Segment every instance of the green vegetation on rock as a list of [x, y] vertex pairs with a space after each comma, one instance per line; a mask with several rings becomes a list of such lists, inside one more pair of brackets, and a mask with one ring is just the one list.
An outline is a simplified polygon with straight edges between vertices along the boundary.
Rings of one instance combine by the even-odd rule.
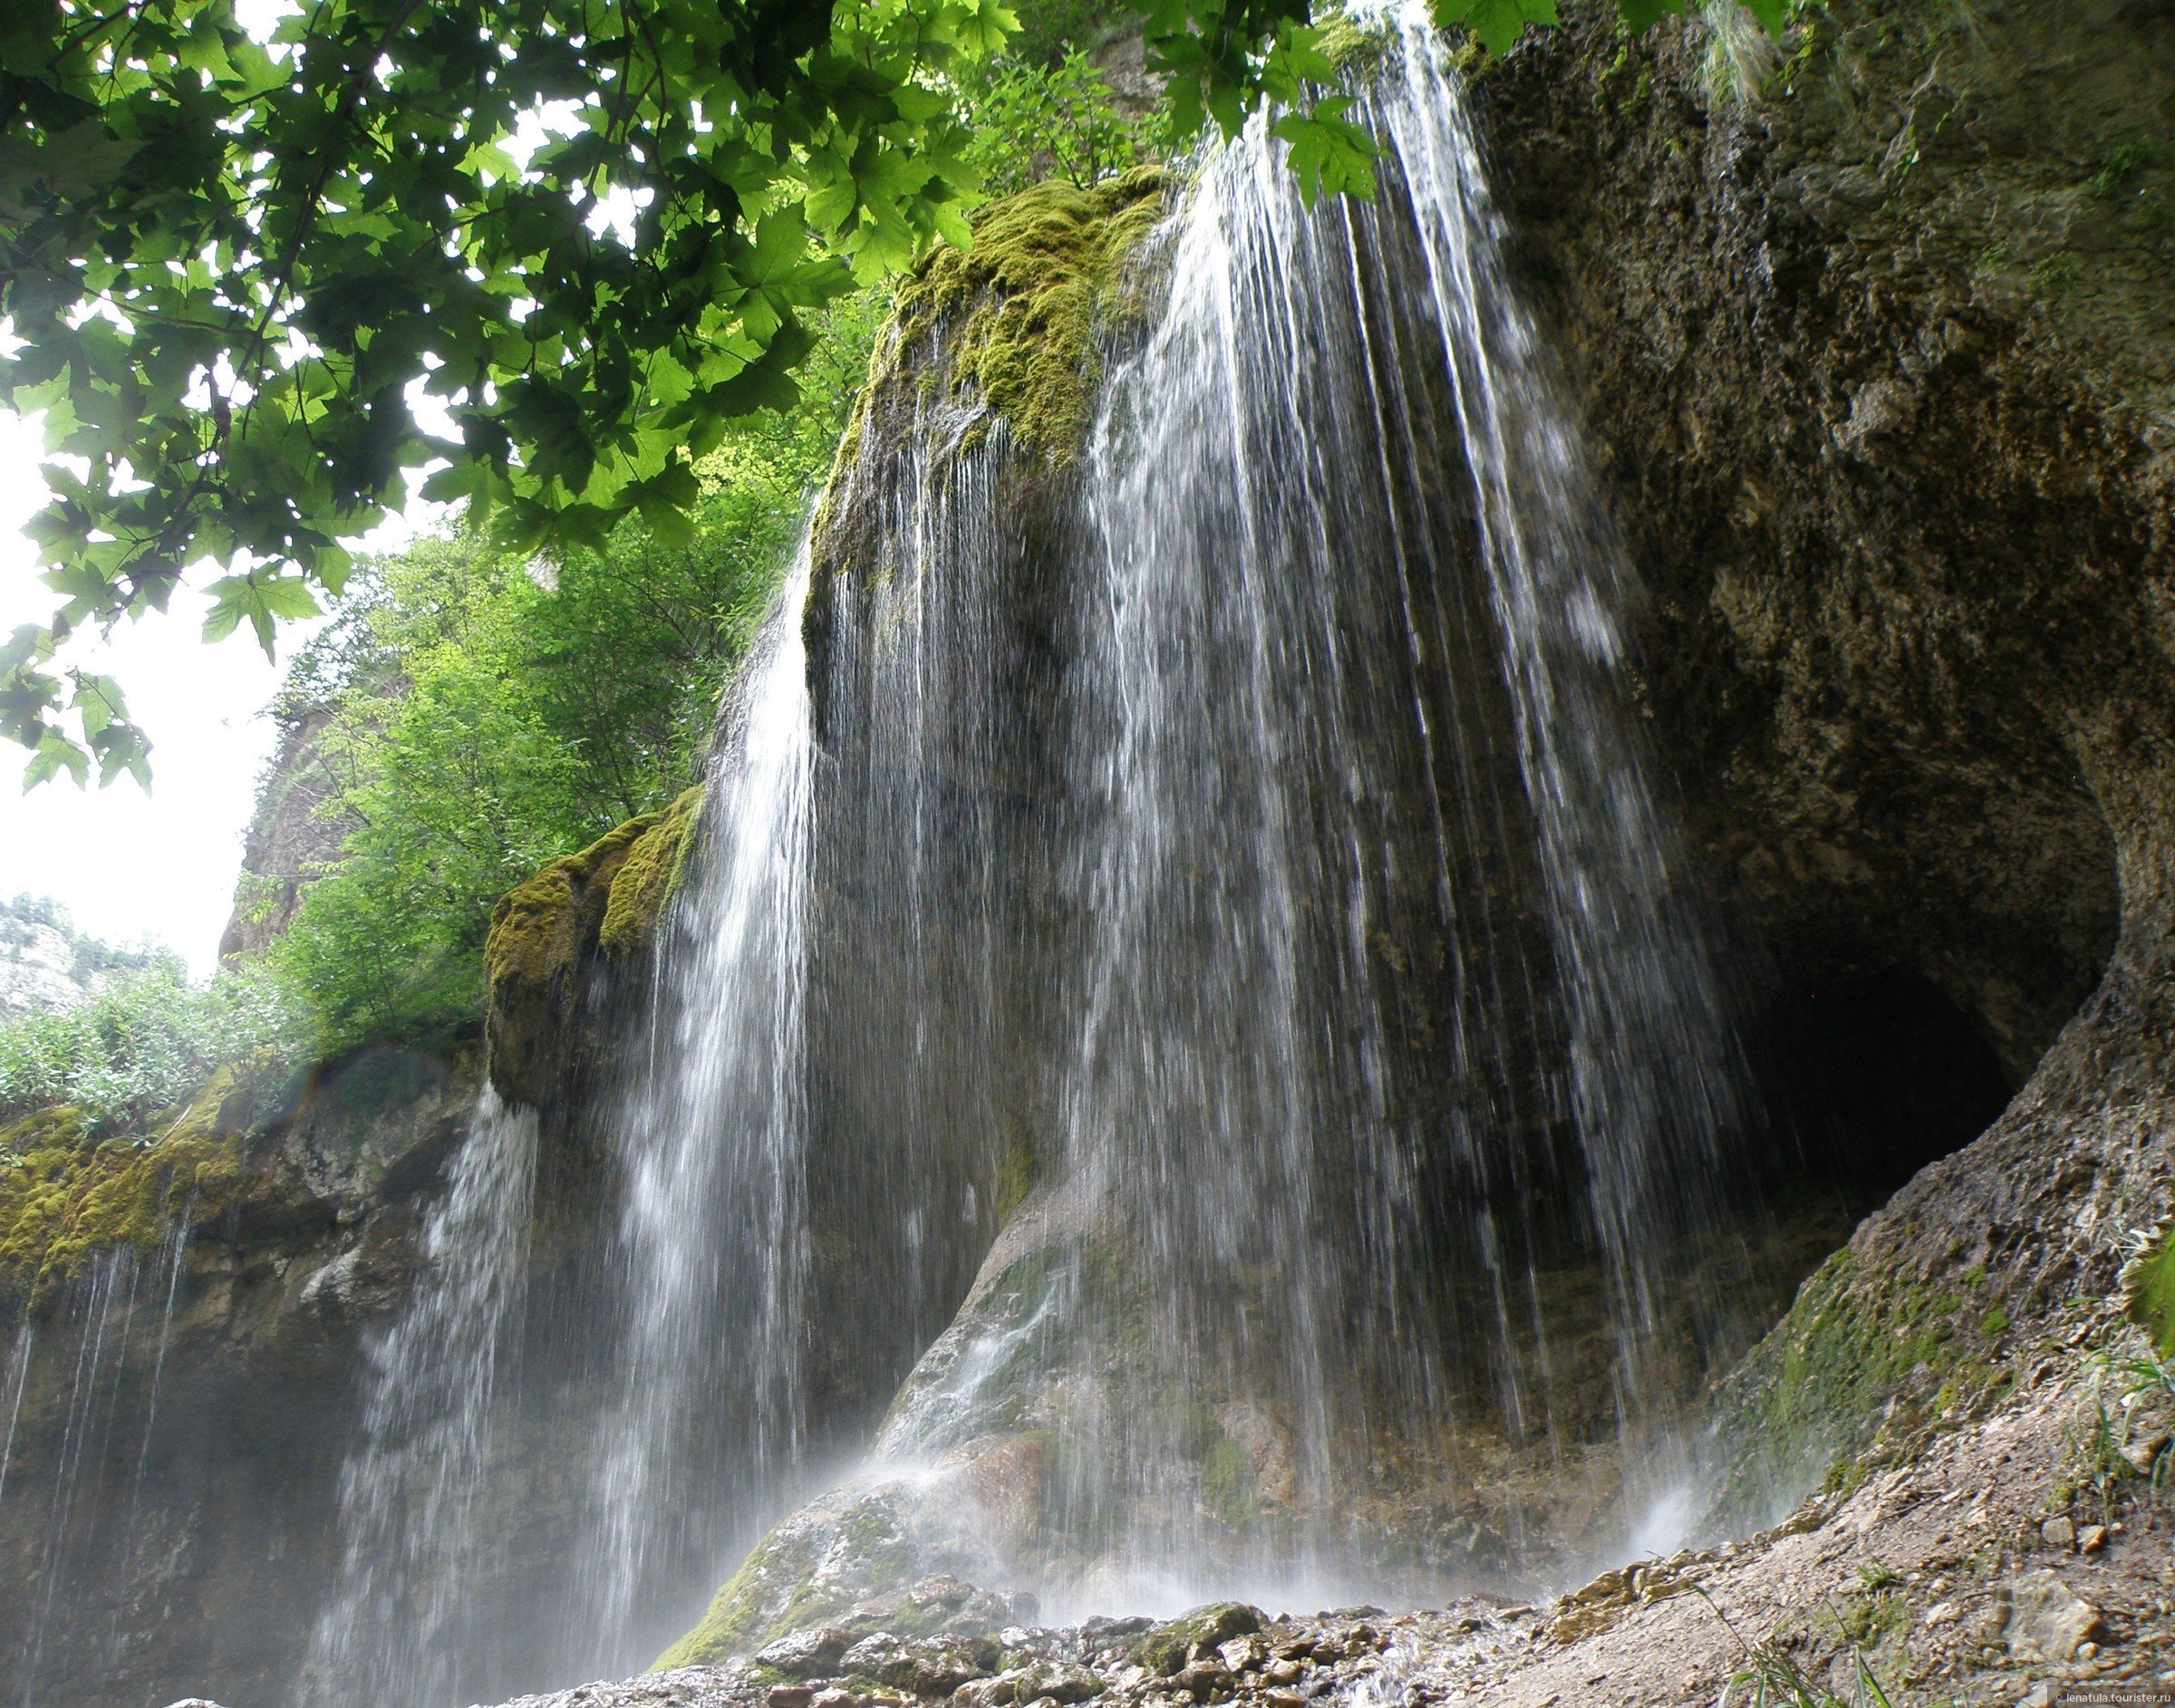
[[2137, 1245], [2122, 1275], [2122, 1298], [2126, 1316], [2145, 1331], [2161, 1357], [2175, 1357], [2175, 1214], [2163, 1218]]
[[271, 1056], [295, 1062], [309, 1053], [314, 1040], [304, 1009], [280, 981], [257, 972], [225, 973], [201, 987], [190, 984], [179, 962], [163, 957], [146, 967], [111, 978], [82, 1000], [65, 1008], [33, 1013], [0, 1022], [0, 1122], [66, 1105], [91, 1134], [146, 1124], [185, 1102], [224, 1063]]
[[1159, 168], [1143, 167], [1086, 189], [1053, 178], [989, 207], [977, 220], [971, 249], [934, 251], [896, 291], [896, 351], [923, 350], [931, 333], [942, 337], [944, 361], [953, 385], [967, 382], [1006, 423], [1017, 444], [1054, 462], [1068, 461], [1077, 452], [1088, 423], [1100, 374], [1094, 337], [1125, 261], [1161, 213], [1168, 178]]
[[598, 936], [607, 914], [613, 885], [634, 850], [662, 822], [662, 815], [652, 814], [629, 820], [575, 853], [551, 862], [503, 896], [492, 910], [483, 960], [484, 972], [493, 987], [515, 979], [541, 986], [571, 971]]
[[1167, 1675], [1176, 1673], [1184, 1665], [1192, 1651], [1198, 1646], [1215, 1647], [1223, 1643], [1261, 1629], [1265, 1620], [1261, 1611], [1243, 1603], [1224, 1600], [1198, 1607], [1174, 1619], [1159, 1625], [1142, 1637], [1136, 1652], [1138, 1663], [1152, 1673]]
[[102, 1251], [128, 1245], [149, 1251], [184, 1212], [201, 1221], [221, 1213], [240, 1173], [242, 1159], [234, 1105], [248, 1095], [242, 1074], [225, 1067], [177, 1115], [141, 1136], [101, 1139], [91, 1135], [79, 1111], [63, 1106], [40, 1112], [0, 1130], [0, 1295], [20, 1298], [79, 1272], [88, 1259]]
[[612, 880], [598, 940], [603, 949], [614, 953], [633, 953], [649, 946], [667, 904], [677, 892], [697, 837], [705, 790], [699, 783], [683, 791], [628, 850], [619, 871]]
[[1988, 1361], [1992, 1340], [2009, 1327], [2005, 1310], [1972, 1310], [1967, 1276], [1949, 1287], [1863, 1259], [1848, 1248], [1831, 1256], [1803, 1284], [1787, 1314], [1731, 1375], [1712, 1404], [1713, 1438], [1725, 1457], [1714, 1510], [1733, 1520], [1762, 1520], [1774, 1504], [1793, 1502], [1812, 1486], [1853, 1487], [1862, 1472], [1861, 1455], [1878, 1456], [1883, 1441], [1900, 1444], [1942, 1413], [1967, 1405], [2000, 1379]]

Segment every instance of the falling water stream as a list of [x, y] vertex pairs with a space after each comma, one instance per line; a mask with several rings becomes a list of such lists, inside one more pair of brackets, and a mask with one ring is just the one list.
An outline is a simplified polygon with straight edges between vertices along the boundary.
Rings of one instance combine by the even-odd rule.
[[[1630, 579], [1515, 293], [1456, 78], [1417, 5], [1396, 9], [1359, 113], [1384, 146], [1378, 198], [1306, 206], [1262, 125], [1209, 155], [1140, 263], [1164, 306], [1116, 343], [1061, 565], [1024, 551], [1005, 499], [1006, 440], [972, 395], [925, 394], [898, 442], [847, 469], [835, 499], [872, 521], [875, 563], [813, 591], [807, 548], [721, 721], [693, 880], [674, 908], [639, 1040], [604, 1122], [613, 1196], [585, 1321], [569, 1536], [534, 1594], [581, 1621], [566, 1665], [604, 1672], [654, 1652], [660, 1597], [706, 1587], [857, 1438], [876, 1477], [1031, 1461], [1027, 1524], [952, 1503], [990, 1569], [1063, 1614], [1280, 1589], [1419, 1596], [1452, 1581], [1515, 1581], [1571, 1545], [1520, 1510], [1544, 1482], [1590, 1548], [1672, 1475], [1669, 1411], [1712, 1317], [1677, 1279], [1682, 1244], [1714, 1235], [1735, 1111], [1730, 1032], [1697, 908], [1686, 895], [1622, 672]], [[491, 1610], [468, 1595], [504, 1354], [519, 1327], [537, 1127], [487, 1098], [426, 1237], [430, 1279], [373, 1351], [366, 1430], [343, 1482], [343, 1567], [311, 1662], [327, 1701], [440, 1703], [469, 1684], [458, 1656]]]
[[[104, 1623], [82, 1618], [73, 1599], [119, 1560], [124, 1575], [136, 1565], [145, 1543], [142, 1500], [156, 1433], [168, 1347], [192, 1232], [191, 1205], [160, 1227], [156, 1245], [146, 1254], [126, 1246], [100, 1253], [74, 1278], [60, 1286], [41, 1323], [27, 1310], [16, 1326], [5, 1378], [5, 1427], [0, 1442], [0, 1501], [27, 1501], [44, 1508], [31, 1582], [24, 1587], [24, 1645], [8, 1675], [10, 1701], [34, 1708], [56, 1665], [49, 1650], [65, 1649], [69, 1665], [93, 1655], [109, 1660], [124, 1650], [119, 1607]], [[59, 1433], [47, 1458], [30, 1478], [9, 1478], [40, 1343], [67, 1362]], [[149, 1289], [150, 1304], [140, 1316], [138, 1303]]]

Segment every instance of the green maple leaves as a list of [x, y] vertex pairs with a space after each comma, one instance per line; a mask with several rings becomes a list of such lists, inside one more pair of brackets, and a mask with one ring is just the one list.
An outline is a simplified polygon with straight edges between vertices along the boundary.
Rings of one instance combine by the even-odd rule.
[[440, 464], [423, 486], [517, 550], [599, 544], [628, 513], [676, 537], [697, 493], [692, 467], [738, 416], [795, 405], [806, 314], [941, 241], [964, 242], [976, 181], [952, 101], [951, 73], [1002, 43], [1017, 21], [998, 0], [318, 0], [259, 43], [240, 28], [231, 0], [53, 0], [13, 10], [0, 31], [0, 305], [22, 343], [0, 362], [0, 396], [45, 420], [55, 500], [33, 528], [60, 604], [53, 622], [0, 653], [0, 730], [32, 749], [32, 777], [141, 767], [116, 690], [69, 675], [53, 658], [71, 632], [164, 609], [186, 564], [222, 562], [206, 638], [246, 629], [269, 649], [279, 622], [314, 613], [348, 571], [340, 544], [406, 500], [409, 472]]
[[[0, 398], [45, 420], [53, 500], [31, 528], [60, 603], [51, 622], [0, 647], [0, 732], [31, 750], [30, 778], [142, 770], [145, 749], [114, 686], [55, 661], [69, 635], [165, 609], [187, 564], [221, 563], [207, 638], [247, 630], [269, 650], [279, 622], [314, 613], [349, 572], [342, 544], [405, 502], [411, 476], [516, 552], [599, 545], [628, 514], [676, 539], [697, 491], [692, 469], [739, 416], [795, 407], [809, 313], [944, 242], [965, 246], [979, 180], [956, 94], [963, 70], [1002, 47], [1019, 21], [1000, 0], [311, 0], [258, 42], [225, 0], [17, 0], [0, 20], [0, 309], [21, 343], [0, 361]], [[1177, 139], [1212, 121], [1228, 135], [1268, 102], [1304, 196], [1373, 193], [1376, 144], [1349, 117], [1309, 0], [1134, 0]], [[1555, 14], [1554, 0], [1435, 0], [1435, 15], [1498, 52]], [[1685, 0], [1617, 0], [1627, 23], [1643, 24]], [[1777, 32], [1794, 0], [1745, 0]]]

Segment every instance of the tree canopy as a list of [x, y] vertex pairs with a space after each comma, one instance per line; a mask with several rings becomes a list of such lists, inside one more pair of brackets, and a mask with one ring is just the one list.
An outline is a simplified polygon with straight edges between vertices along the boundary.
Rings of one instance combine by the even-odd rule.
[[[812, 312], [942, 241], [964, 246], [981, 182], [960, 101], [962, 74], [1005, 45], [1020, 21], [1001, 0], [23, 0], [0, 21], [0, 314], [19, 342], [0, 362], [0, 396], [45, 420], [53, 500], [33, 525], [58, 609], [0, 642], [0, 732], [31, 750], [25, 778], [145, 772], [147, 746], [113, 681], [57, 658], [71, 633], [165, 608], [188, 564], [218, 563], [208, 639], [248, 626], [269, 651], [279, 621], [312, 614], [351, 573], [343, 545], [407, 500], [406, 471], [430, 469], [425, 497], [459, 502], [505, 552], [594, 550], [631, 514], [662, 542], [683, 541], [702, 493], [694, 468], [736, 417], [793, 405]], [[1174, 136], [1213, 121], [1228, 133], [1269, 101], [1310, 189], [1368, 189], [1371, 147], [1332, 90], [1310, 0], [1133, 0]], [[1555, 13], [1554, 0], [1436, 0], [1436, 15], [1499, 50]], [[1686, 0], [1616, 0], [1628, 24], [1643, 24]], [[1773, 26], [1786, 0], [1750, 0]]]

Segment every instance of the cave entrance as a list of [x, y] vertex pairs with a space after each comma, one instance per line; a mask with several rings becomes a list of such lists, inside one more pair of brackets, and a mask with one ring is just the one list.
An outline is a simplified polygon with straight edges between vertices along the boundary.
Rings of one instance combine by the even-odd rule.
[[1967, 1145], [1998, 1117], [2016, 1089], [1991, 1044], [1961, 1007], [1924, 976], [1898, 968], [1784, 978], [1770, 1000], [1754, 1047], [1774, 1134], [1766, 1187], [1781, 1212], [1831, 1211], [1851, 1224], [1881, 1204], [1924, 1166]]

